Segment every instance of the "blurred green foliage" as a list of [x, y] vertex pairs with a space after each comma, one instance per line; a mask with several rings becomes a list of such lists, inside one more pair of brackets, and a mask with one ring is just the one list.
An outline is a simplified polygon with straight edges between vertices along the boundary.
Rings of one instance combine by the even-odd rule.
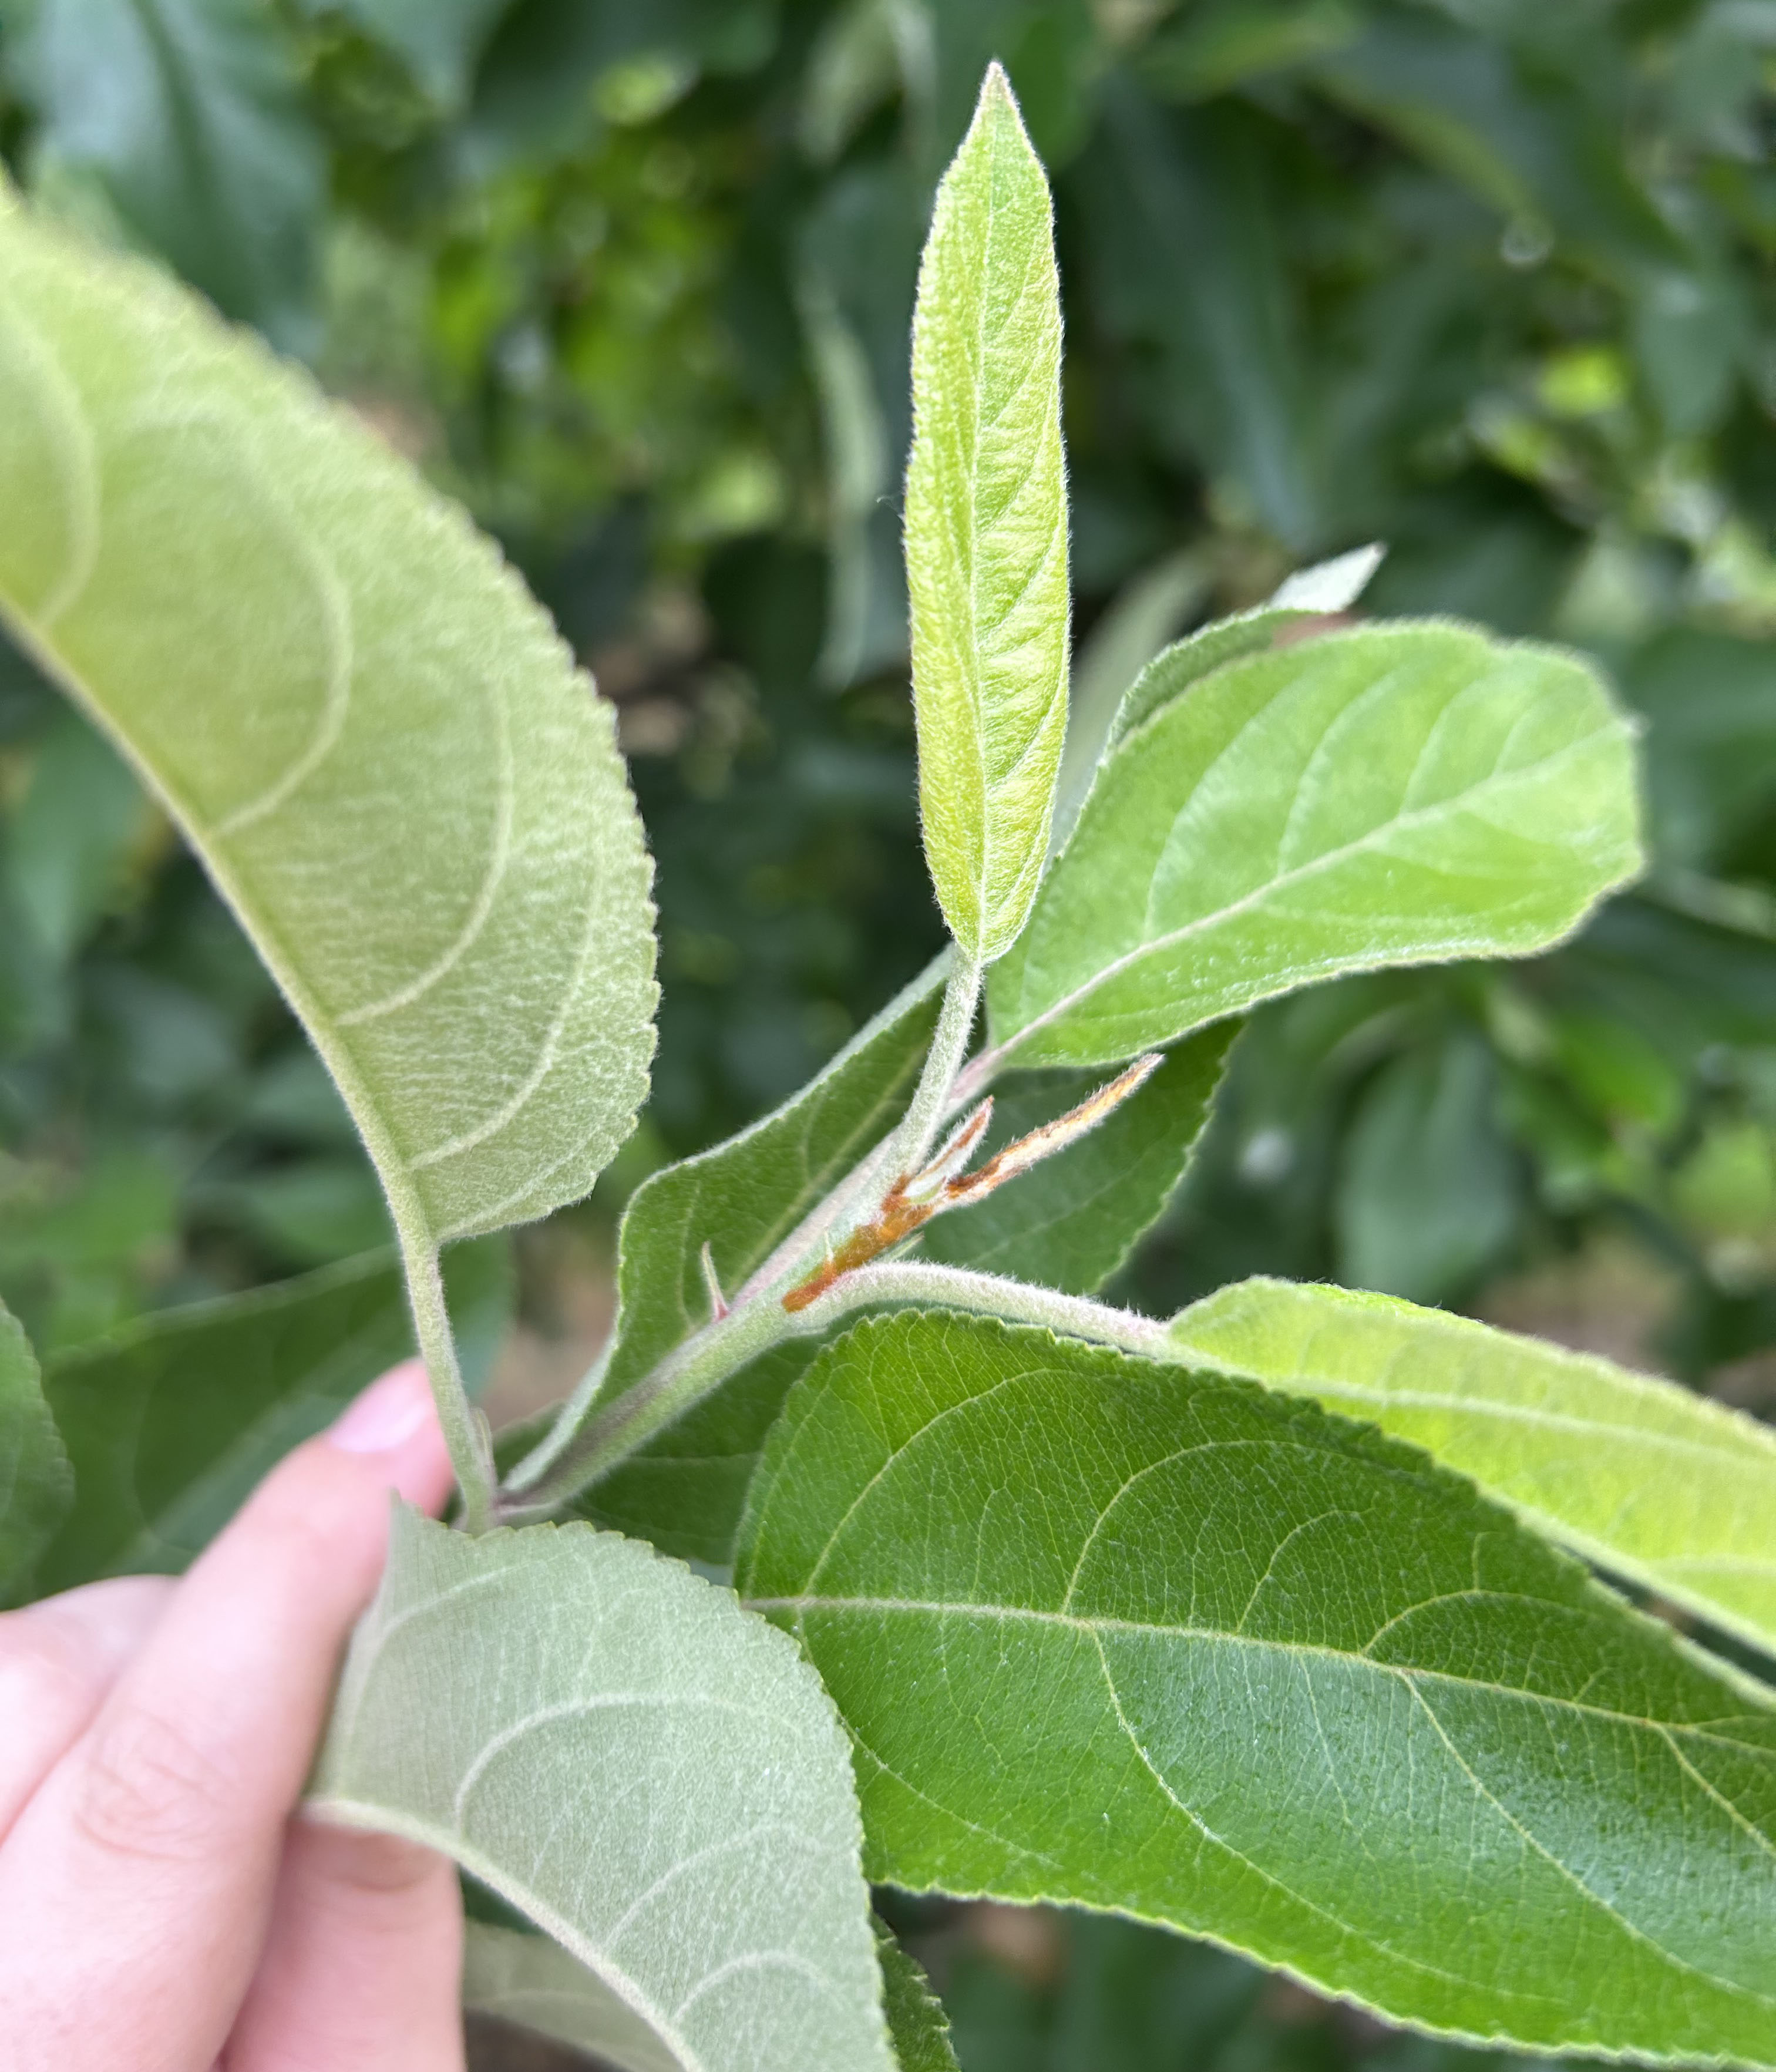
[[[1263, 598], [1289, 567], [1374, 537], [1391, 544], [1364, 610], [1456, 612], [1596, 652], [1644, 717], [1655, 871], [1569, 948], [1536, 964], [1350, 980], [1256, 1017], [1195, 1172], [1123, 1293], [1164, 1309], [1240, 1272], [1328, 1274], [1431, 1301], [1468, 1302], [1502, 1276], [1626, 1247], [1674, 1371], [1775, 1396], [1776, 1163], [1776, 8], [1770, 0], [0, 0], [0, 154], [44, 206], [165, 259], [232, 314], [300, 355], [498, 533], [615, 699], [658, 861], [665, 1000], [654, 1108], [610, 1187], [730, 1130], [788, 1092], [935, 948], [940, 928], [918, 853], [897, 517], [914, 274], [931, 190], [991, 55], [1005, 60], [1054, 181], [1065, 306], [1079, 681], [1102, 701], [1173, 631]], [[12, 655], [0, 656], [0, 1290], [48, 1351], [148, 1306], [294, 1272], [378, 1241], [380, 1207], [336, 1101], [222, 908], [109, 752]], [[1228, 2015], [1224, 2056], [1354, 2059], [1349, 2049]], [[1122, 2062], [1057, 2043], [1004, 2056], [973, 2014], [961, 2023], [967, 2066]], [[1030, 2001], [1017, 2021], [1084, 2020]], [[1234, 1984], [1196, 1982], [1194, 2016]]]

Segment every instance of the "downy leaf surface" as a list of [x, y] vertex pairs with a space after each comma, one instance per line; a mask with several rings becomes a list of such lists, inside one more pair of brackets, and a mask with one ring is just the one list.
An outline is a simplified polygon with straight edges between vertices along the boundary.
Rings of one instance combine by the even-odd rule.
[[1342, 972], [1464, 957], [1523, 956], [1558, 940], [1641, 865], [1631, 730], [1592, 668], [1564, 651], [1495, 640], [1454, 623], [1396, 622], [1243, 656], [1193, 680], [1123, 734], [1103, 765], [1068, 846], [1050, 871], [1025, 935], [991, 975], [988, 993], [993, 1042], [1020, 1067], [1114, 1062], [1267, 998]]
[[1366, 1419], [1424, 1448], [1590, 1558], [1762, 1648], [1776, 1653], [1776, 1432], [1668, 1381], [1383, 1295], [1258, 1278], [1223, 1288], [1180, 1314], [1170, 1326], [1178, 1358], [1252, 1379]]
[[587, 1968], [545, 1935], [471, 1919], [465, 1925], [462, 1996], [466, 2007], [524, 2027], [592, 2054], [623, 2072], [683, 2072], [680, 2061], [647, 2023]]
[[645, 1087], [655, 993], [648, 865], [609, 712], [495, 549], [355, 419], [142, 264], [89, 253], [0, 202], [0, 475], [10, 489], [0, 541], [0, 617], [110, 734], [172, 812], [297, 1010], [352, 1109], [411, 1250], [536, 1216], [583, 1194], [628, 1130]]
[[[377, 1374], [414, 1352], [413, 1325], [399, 1264], [387, 1250], [278, 1285], [149, 1316], [49, 1361], [45, 1393], [64, 1433], [75, 1477], [74, 1503], [36, 1568], [36, 1590], [47, 1594], [108, 1574], [181, 1572], [228, 1519], [277, 1459], [325, 1427]], [[511, 1310], [512, 1289], [508, 1241], [489, 1238], [455, 1248], [444, 1260], [443, 1276], [470, 1388], [483, 1381]]]
[[[1160, 1216], [1184, 1174], [1206, 1122], [1240, 1024], [1227, 1022], [1198, 1033], [1171, 1051], [1150, 1079], [1085, 1137], [1031, 1168], [976, 1204], [938, 1217], [922, 1232], [919, 1250], [933, 1260], [1082, 1294], [1095, 1292], [1124, 1264], [1138, 1239]], [[1054, 1072], [1012, 1075], [996, 1092], [993, 1125], [976, 1162], [1089, 1097], [1104, 1082], [1102, 1072]]]
[[908, 1887], [1114, 1908], [1225, 1942], [1402, 2021], [1531, 2047], [1776, 2063], [1776, 1719], [1455, 1476], [1373, 1431], [1246, 1385], [977, 1320], [904, 1314], [865, 1323], [829, 1349], [791, 1394], [754, 1486], [738, 1571], [742, 1595], [796, 1631], [853, 1732], [872, 1877]]
[[588, 1967], [661, 2046], [663, 2064], [684, 2072], [753, 2072], [762, 2066], [820, 2066], [824, 2072], [891, 2072], [846, 1740], [829, 1700], [787, 1638], [742, 1612], [731, 1595], [637, 1543], [575, 1523], [465, 1536], [397, 1507], [386, 1577], [352, 1642], [313, 1787], [312, 1809], [324, 1818], [409, 1836], [448, 1853]]
[[965, 956], [984, 963], [1001, 956], [1022, 927], [1042, 869], [1067, 717], [1068, 570], [1065, 479], [1060, 418], [1061, 325], [1048, 189], [1005, 74], [996, 64], [988, 71], [972, 124], [939, 187], [920, 271], [913, 331], [914, 437], [906, 484], [905, 536], [922, 820], [927, 861], [946, 922]]
[[[467, 1924], [463, 1986], [465, 2004], [590, 2052], [623, 2072], [678, 2072], [679, 2062], [648, 2028], [590, 1971], [547, 1937], [472, 1920]], [[874, 1923], [882, 1977], [884, 2010], [899, 2072], [958, 2072], [944, 2014], [919, 1966], [878, 1921]]]
[[0, 1305], [0, 1607], [11, 1601], [28, 1577], [44, 1545], [52, 1538], [72, 1498], [72, 1478], [65, 1448], [43, 1392], [37, 1360], [23, 1325]]

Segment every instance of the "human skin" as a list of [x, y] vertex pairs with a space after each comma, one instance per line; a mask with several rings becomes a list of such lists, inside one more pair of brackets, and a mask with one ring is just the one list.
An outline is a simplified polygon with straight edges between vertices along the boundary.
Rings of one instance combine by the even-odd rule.
[[390, 1491], [435, 1512], [452, 1483], [422, 1367], [415, 1361], [392, 1370], [352, 1404], [331, 1430], [283, 1461], [183, 1578], [125, 1577], [88, 1585], [0, 1617], [0, 2062], [17, 2072], [458, 2072], [464, 2062], [458, 1996], [462, 1930], [455, 1875], [446, 1860], [405, 1841], [325, 1827], [297, 1811], [349, 1629], [372, 1594], [385, 1559]]

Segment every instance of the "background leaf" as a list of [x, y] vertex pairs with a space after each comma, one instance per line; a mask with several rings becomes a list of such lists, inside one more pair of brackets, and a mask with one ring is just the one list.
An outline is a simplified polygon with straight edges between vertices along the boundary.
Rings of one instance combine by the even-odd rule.
[[[1428, 1302], [1445, 1300], [1470, 1285], [1502, 1255], [1517, 1224], [1521, 1181], [1517, 1161], [1499, 1126], [1500, 1087], [1493, 1054], [1475, 1031], [1457, 1030], [1439, 1046], [1416, 1047], [1392, 1060], [1367, 1083], [1346, 1138], [1338, 1189], [1341, 1277], [1353, 1285]], [[1460, 1175], [1459, 1188], [1449, 1186], [1451, 1174]]]
[[920, 747], [920, 800], [928, 863], [947, 923], [967, 957], [988, 962], [1005, 952], [1023, 924], [1042, 870], [1067, 719], [1067, 569], [1066, 495], [1060, 421], [1060, 319], [1047, 186], [1002, 70], [988, 72], [972, 124], [939, 191], [915, 306], [912, 376], [915, 429], [906, 486], [906, 558], [911, 610], [912, 676]]
[[1613, 1363], [1374, 1294], [1259, 1279], [1226, 1288], [1184, 1311], [1171, 1327], [1180, 1355], [1375, 1420], [1392, 1434], [1420, 1445], [1592, 1559], [1769, 1651], [1776, 1651], [1776, 1435], [1750, 1419], [1665, 1380], [1626, 1371]]
[[168, 804], [298, 1011], [354, 1112], [408, 1245], [421, 1248], [536, 1215], [583, 1193], [629, 1128], [644, 1087], [653, 1000], [648, 866], [605, 709], [497, 556], [384, 448], [145, 269], [82, 254], [10, 207], [0, 217], [0, 459], [30, 520], [0, 539], [0, 613], [105, 724]]
[[1071, 840], [1045, 882], [1026, 934], [989, 982], [993, 1040], [1022, 1064], [1110, 1062], [1334, 972], [1462, 956], [1522, 955], [1560, 939], [1598, 898], [1639, 868], [1630, 733], [1593, 672], [1574, 656], [1494, 641], [1453, 624], [1397, 625], [1334, 635], [1227, 664], [1127, 735], [1100, 771]]
[[[684, 2072], [750, 2072], [760, 2065], [818, 2065], [837, 2072], [890, 2072], [846, 1742], [829, 1701], [793, 1648], [718, 1589], [643, 1546], [577, 1524], [464, 1536], [398, 1508], [382, 1590], [355, 1635], [314, 1782], [313, 1809], [326, 1817], [407, 1835], [446, 1852], [557, 1938], [647, 2022]], [[447, 1684], [451, 1704], [429, 1702]]]
[[[1083, 1294], [1095, 1292], [1122, 1265], [1140, 1236], [1159, 1218], [1182, 1178], [1202, 1130], [1240, 1025], [1231, 1022], [1199, 1033], [1173, 1050], [1149, 1080], [1087, 1134], [972, 1206], [938, 1217], [921, 1234], [919, 1251], [928, 1258]], [[994, 1091], [995, 1113], [981, 1157], [1083, 1101], [1103, 1083], [1100, 1074], [1052, 1072], [1013, 1075]]]
[[883, 1978], [885, 2010], [901, 2072], [957, 2072], [956, 2060], [949, 2042], [948, 2023], [921, 1969], [878, 1919], [874, 1924]]
[[35, 149], [36, 182], [71, 212], [91, 218], [93, 197], [130, 236], [158, 253], [228, 315], [252, 321], [286, 348], [313, 343], [317, 246], [326, 190], [322, 148], [302, 109], [291, 41], [272, 11], [247, 0], [35, 0], [19, 61], [43, 115]]
[[1336, 1418], [1227, 1383], [975, 1320], [902, 1316], [865, 1324], [830, 1349], [792, 1393], [754, 1487], [738, 1574], [746, 1598], [792, 1626], [843, 1712], [857, 1747], [871, 1876], [907, 1886], [1114, 1907], [1227, 1941], [1398, 2019], [1527, 2045], [1776, 2061], [1776, 1717], [1683, 1655], [1668, 1630], [1627, 1611], [1503, 1513], [1418, 1453]]
[[72, 1498], [72, 1480], [67, 1453], [41, 1388], [39, 1366], [22, 1325], [0, 1308], [0, 1605], [10, 1602], [56, 1531]]
[[[325, 1427], [377, 1374], [414, 1351], [413, 1325], [399, 1264], [387, 1250], [290, 1281], [151, 1316], [50, 1361], [45, 1392], [64, 1432], [74, 1474], [74, 1504], [37, 1566], [35, 1589], [43, 1594], [112, 1573], [181, 1571], [221, 1527], [278, 1458]], [[513, 1289], [508, 1243], [489, 1238], [452, 1250], [443, 1272], [469, 1388], [482, 1384], [510, 1313]]]

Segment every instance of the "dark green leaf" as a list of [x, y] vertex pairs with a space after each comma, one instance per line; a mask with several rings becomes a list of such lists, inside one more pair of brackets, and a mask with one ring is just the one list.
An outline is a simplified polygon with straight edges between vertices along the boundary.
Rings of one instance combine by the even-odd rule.
[[950, 2043], [948, 2021], [921, 1969], [878, 1918], [874, 1923], [883, 1980], [885, 2012], [901, 2072], [959, 2072]]
[[777, 1111], [725, 1143], [654, 1175], [638, 1190], [624, 1215], [620, 1235], [615, 1346], [598, 1400], [610, 1402], [709, 1318], [709, 1298], [699, 1258], [706, 1244], [722, 1289], [730, 1297], [828, 1192], [897, 1122], [913, 1089], [935, 1026], [946, 968], [939, 960], [899, 994], [815, 1079]]
[[[64, 1433], [76, 1481], [74, 1508], [37, 1567], [35, 1585], [42, 1594], [110, 1573], [180, 1571], [221, 1527], [269, 1468], [290, 1449], [321, 1430], [376, 1374], [413, 1352], [413, 1328], [398, 1264], [381, 1252], [270, 1288], [152, 1316], [50, 1363], [46, 1394]], [[512, 1304], [509, 1246], [496, 1238], [460, 1246], [446, 1256], [444, 1276], [471, 1385], [483, 1379]]]
[[[1096, 1290], [1123, 1264], [1138, 1238], [1161, 1215], [1190, 1161], [1241, 1024], [1229, 1022], [1198, 1034], [1175, 1048], [1150, 1079], [1088, 1134], [970, 1207], [937, 1218], [924, 1231], [919, 1248], [927, 1258], [1085, 1294]], [[995, 1094], [993, 1123], [984, 1150], [989, 1153], [1083, 1100], [1103, 1083], [1102, 1073], [1052, 1072], [1013, 1076]]]
[[325, 186], [320, 138], [302, 111], [291, 51], [273, 10], [251, 0], [39, 0], [20, 63], [43, 117], [35, 166], [36, 183], [56, 192], [71, 182], [96, 180], [116, 218], [228, 314], [252, 321], [288, 347], [310, 342], [311, 280]]
[[1239, 1385], [973, 1319], [903, 1315], [865, 1324], [826, 1352], [791, 1395], [754, 1486], [737, 1571], [744, 1595], [795, 1630], [853, 1729], [872, 1877], [903, 1885], [1116, 1908], [1227, 1942], [1403, 2021], [1527, 2046], [1776, 2064], [1776, 1713], [1704, 1668], [1667, 1630], [1630, 1611], [1465, 1482], [1371, 1430]]
[[652, 1542], [666, 1553], [720, 1568], [730, 1564], [750, 1479], [784, 1397], [819, 1349], [813, 1341], [796, 1341], [780, 1345], [750, 1363], [579, 1496], [573, 1507], [576, 1515]]
[[1496, 1259], [1517, 1224], [1521, 1186], [1516, 1160], [1498, 1125], [1498, 1074], [1492, 1052], [1476, 1030], [1408, 1050], [1385, 1065], [1366, 1089], [1345, 1141], [1337, 1196], [1340, 1277], [1350, 1284], [1426, 1302], [1437, 1301], [1463, 1291]]
[[10, 1314], [0, 1307], [0, 1606], [10, 1601], [55, 1533], [71, 1502], [73, 1486], [68, 1457], [42, 1388], [38, 1364], [23, 1329]]

